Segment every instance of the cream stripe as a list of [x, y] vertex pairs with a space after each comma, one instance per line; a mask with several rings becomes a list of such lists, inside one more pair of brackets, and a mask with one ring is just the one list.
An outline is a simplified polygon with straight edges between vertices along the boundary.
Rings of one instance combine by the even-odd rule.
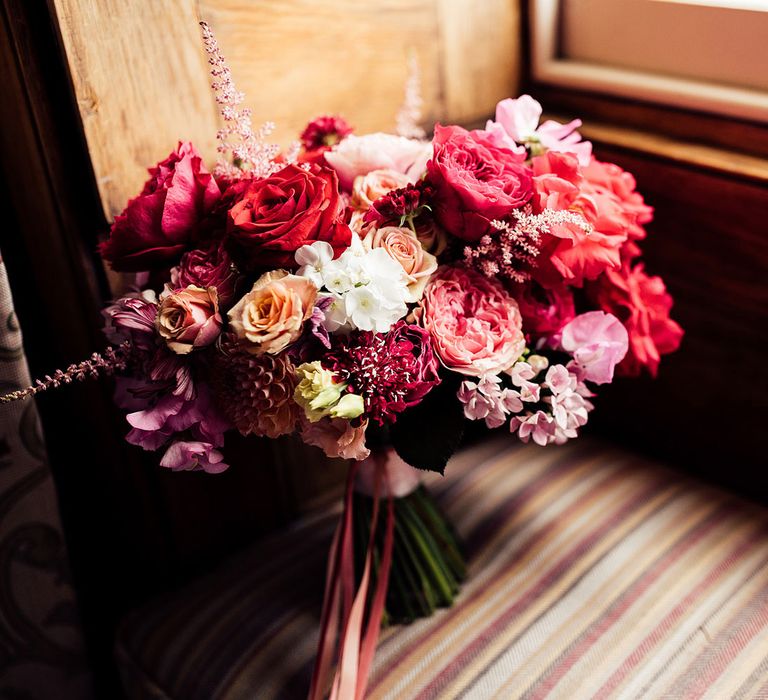
[[[569, 543], [563, 541], [563, 531], [567, 531], [567, 524], [559, 523], [557, 527], [544, 538], [538, 552], [531, 552], [509, 565], [514, 550], [510, 547], [498, 551], [497, 556], [483, 568], [482, 575], [470, 581], [471, 590], [483, 591], [476, 600], [470, 600], [470, 587], [464, 592], [462, 604], [450, 611], [443, 611], [440, 616], [451, 615], [451, 624], [439, 638], [432, 640], [428, 646], [421, 646], [411, 651], [409, 657], [387, 676], [371, 695], [372, 698], [386, 697], [399, 698], [406, 689], [415, 694], [416, 688], [428, 683], [439, 671], [438, 659], [449, 662], [462, 646], [470, 632], [480, 629], [495, 617], [494, 612], [514, 598], [518, 589], [525, 586], [531, 571], [535, 571], [546, 561], [557, 556]], [[568, 497], [574, 504], [582, 494], [581, 521], [585, 524], [601, 514], [605, 506], [595, 499], [600, 495], [599, 482], [612, 475], [592, 471], [579, 486], [577, 494], [569, 493]], [[551, 510], [550, 516], [545, 518], [542, 512], [534, 512], [533, 521], [525, 533], [518, 533], [516, 550], [523, 546], [544, 527], [550, 524]], [[631, 496], [635, 489], [630, 483], [619, 486], [623, 494]], [[529, 508], [534, 509], [537, 503], [530, 503]]]
[[570, 591], [562, 598], [494, 663], [487, 673], [502, 680], [502, 685], [493, 690], [503, 697], [509, 697], [513, 689], [524, 690], [596, 619], [602, 615], [607, 603], [623, 591], [658, 555], [658, 550], [647, 546], [649, 541], [658, 542], [658, 547], [666, 547], [675, 541], [681, 531], [702, 518], [712, 507], [695, 509], [696, 502], [688, 496], [664, 505], [660, 511], [634, 531], [601, 561]]
[[[582, 528], [591, 529], [597, 523], [603, 523], [611, 515], [624, 509], [626, 503], [636, 497], [638, 488], [646, 485], [643, 477], [632, 474], [618, 486], [606, 491], [597, 491], [587, 495], [589, 506], [579, 517], [574, 517], [564, 522], [555, 522], [555, 533], [540, 550], [532, 552], [514, 566], [500, 584], [495, 587], [497, 592], [481, 612], [479, 619], [480, 625], [475, 625], [478, 631], [493, 623], [497, 616], [496, 611], [502, 606], [506, 607], [510, 601], [520, 597], [538, 577], [531, 577], [531, 572], [545, 569], [549, 562], [558, 560], [582, 536]], [[607, 533], [603, 541], [598, 543], [588, 555], [575, 563], [572, 568], [564, 572], [560, 581], [546, 591], [546, 596], [536, 600], [533, 605], [522, 611], [520, 615], [507, 630], [508, 634], [515, 634], [540, 613], [542, 602], [558, 596], [592, 561], [600, 556], [606, 547], [618, 539], [621, 527]], [[432, 674], [436, 675], [445, 664], [451, 662], [470, 640], [462, 634], [460, 638], [452, 635], [453, 650], [447, 644], [430, 658]], [[443, 692], [448, 697], [454, 696], [465, 686], [464, 679], [478, 663], [485, 663], [497, 654], [498, 644], [492, 643], [490, 649], [486, 648], [473, 661]], [[633, 524], [638, 513], [645, 513], [649, 506], [648, 502], [639, 508], [629, 523]]]
[[[703, 697], [712, 700], [734, 697], [743, 682], [766, 658], [768, 654], [768, 628], [763, 627], [738, 655], [732, 659], [720, 678], [716, 680]], [[763, 601], [763, 606], [768, 605], [768, 599]]]
[[728, 628], [743, 609], [766, 583], [768, 574], [768, 566], [762, 568], [751, 580], [744, 581], [729, 600], [707, 621], [697, 628], [697, 632], [685, 640], [685, 646], [657, 678], [643, 690], [645, 696], [655, 698], [670, 692], [677, 682], [689, 673], [693, 674], [696, 666], [706, 665], [707, 652], [712, 646], [712, 640]]
[[[642, 650], [645, 654], [629, 672], [626, 677], [613, 691], [614, 695], [626, 689], [627, 694], [636, 696], [643, 685], [650, 679], [669, 657], [699, 625], [703, 624], [710, 615], [725, 602], [757, 565], [766, 560], [767, 551], [756, 543], [737, 560], [730, 560], [728, 565], [723, 564], [724, 558], [741, 546], [741, 542], [736, 541], [732, 549], [721, 552], [721, 558], [709, 569], [696, 568], [695, 564], [683, 564], [682, 586], [678, 585], [679, 593], [669, 609], [659, 609], [651, 605], [641, 604], [639, 609], [648, 611], [636, 621], [638, 633], [632, 643], [615, 662], [615, 669], [619, 668], [636, 650], [640, 644], [646, 645]], [[647, 634], [681, 603], [710, 570], [718, 572], [718, 578], [686, 609], [676, 611], [678, 616], [670, 621], [668, 629], [659, 631], [656, 637], [646, 642]], [[602, 687], [614, 670], [609, 668], [602, 676], [595, 678], [595, 687]], [[628, 619], [622, 623], [621, 630], [633, 629]], [[656, 590], [662, 586], [657, 585], [652, 590], [659, 596], [664, 595]], [[754, 526], [747, 531], [754, 531]]]
[[[558, 693], [561, 697], [573, 696], [585, 688], [593, 691], [601, 687], [610, 676], [653, 626], [667, 615], [703, 577], [717, 566], [729, 552], [733, 551], [749, 532], [754, 530], [754, 524], [733, 522], [733, 529], [727, 526], [722, 527], [705, 537], [677, 560], [652, 584], [642, 594], [603, 637], [588, 650], [581, 660], [573, 666], [557, 687]], [[649, 542], [648, 548], [656, 548], [655, 543]], [[655, 554], [661, 554], [661, 548], [657, 548]]]

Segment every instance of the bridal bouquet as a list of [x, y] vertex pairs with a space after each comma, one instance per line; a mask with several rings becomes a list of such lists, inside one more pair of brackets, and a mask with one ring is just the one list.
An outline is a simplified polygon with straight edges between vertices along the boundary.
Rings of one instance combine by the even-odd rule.
[[[382, 617], [407, 621], [452, 601], [464, 572], [459, 546], [411, 467], [442, 471], [460, 440], [466, 418], [544, 445], [574, 439], [589, 417], [596, 388], [618, 375], [655, 374], [661, 356], [678, 348], [683, 331], [669, 316], [672, 301], [660, 277], [648, 276], [639, 257], [652, 211], [636, 191], [633, 177], [615, 165], [598, 161], [578, 132], [579, 123], [540, 122], [541, 106], [529, 96], [502, 100], [484, 129], [469, 131], [457, 125], [436, 125], [431, 140], [417, 126], [419, 103], [415, 76], [409, 83], [396, 134], [356, 134], [342, 117], [321, 117], [308, 124], [298, 143], [285, 151], [267, 142], [270, 124], [255, 131], [208, 26], [202, 27], [224, 125], [219, 134], [221, 160], [211, 173], [192, 144], [184, 142], [153, 168], [142, 190], [116, 219], [100, 253], [114, 270], [135, 273], [132, 289], [104, 310], [110, 350], [30, 388], [27, 393], [104, 370], [117, 370], [117, 404], [127, 412], [128, 442], [159, 453], [161, 467], [217, 473], [227, 468], [223, 449], [226, 431], [273, 438], [292, 433], [331, 456], [353, 460], [345, 510], [332, 550], [313, 695], [321, 696], [339, 635], [335, 697], [361, 697]], [[385, 496], [388, 513], [379, 518], [379, 503]], [[357, 547], [357, 577], [352, 575], [353, 548]], [[351, 685], [343, 670], [353, 668]]]

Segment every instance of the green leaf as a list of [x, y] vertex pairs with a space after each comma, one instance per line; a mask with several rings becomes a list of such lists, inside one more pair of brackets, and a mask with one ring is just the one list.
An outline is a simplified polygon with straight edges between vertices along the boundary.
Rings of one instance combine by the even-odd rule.
[[446, 373], [441, 384], [431, 390], [420, 403], [399, 415], [397, 420], [390, 428], [390, 439], [395, 450], [404, 461], [415, 468], [443, 473], [447, 462], [460, 444], [464, 428], [464, 418], [462, 406], [455, 395], [462, 380], [457, 374]]

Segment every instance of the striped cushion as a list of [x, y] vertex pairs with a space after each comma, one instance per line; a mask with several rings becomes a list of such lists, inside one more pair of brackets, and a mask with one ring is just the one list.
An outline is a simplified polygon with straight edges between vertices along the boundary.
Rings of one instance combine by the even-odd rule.
[[[456, 606], [408, 626], [388, 629], [382, 634], [369, 687], [370, 698], [636, 698], [768, 698], [768, 516], [763, 509], [587, 438], [562, 448], [522, 446], [505, 437], [462, 452], [449, 466], [447, 478], [432, 478], [431, 489], [463, 535], [470, 561], [470, 577]], [[306, 692], [316, 640], [325, 557], [336, 513], [326, 513], [305, 521], [238, 558], [211, 576], [132, 615], [123, 626], [118, 645], [118, 656], [129, 698], [218, 699], [302, 698]]]

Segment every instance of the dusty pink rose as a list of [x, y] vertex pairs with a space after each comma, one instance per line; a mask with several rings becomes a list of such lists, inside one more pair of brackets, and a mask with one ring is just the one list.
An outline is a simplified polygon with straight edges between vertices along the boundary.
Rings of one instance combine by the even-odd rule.
[[375, 170], [392, 170], [407, 175], [409, 183], [417, 181], [425, 171], [427, 160], [431, 157], [432, 148], [430, 143], [383, 133], [373, 133], [362, 136], [349, 135], [330, 151], [324, 153], [327, 164], [336, 171], [341, 187], [347, 191], [351, 191], [355, 178]]
[[447, 265], [437, 271], [425, 289], [424, 296], [416, 313], [421, 325], [429, 331], [434, 350], [444, 365], [449, 369], [466, 375], [477, 376], [496, 374], [509, 368], [521, 355], [526, 344], [521, 328], [522, 319], [516, 302], [500, 283], [468, 268]]
[[625, 358], [628, 347], [628, 334], [626, 329], [616, 317], [602, 311], [593, 311], [578, 315], [562, 328], [561, 347], [573, 357], [573, 369], [580, 381], [589, 381], [599, 384], [612, 382], [615, 366]]
[[169, 446], [160, 462], [160, 466], [168, 468], [174, 471], [192, 471], [202, 470], [209, 473], [219, 473], [225, 471], [228, 467], [221, 452], [210, 443], [197, 441], [176, 441]]
[[424, 289], [431, 275], [437, 270], [438, 264], [435, 256], [425, 251], [416, 234], [410, 228], [388, 226], [378, 229], [370, 229], [362, 243], [370, 250], [378, 248], [384, 249], [391, 258], [400, 264], [406, 274], [408, 282], [408, 302], [416, 302], [422, 297]]
[[403, 173], [390, 169], [379, 169], [356, 177], [353, 184], [352, 191], [351, 205], [358, 210], [367, 210], [373, 202], [393, 190], [404, 187], [410, 183], [408, 176]]
[[282, 269], [266, 273], [259, 278], [248, 293], [227, 313], [232, 330], [248, 352], [256, 354], [266, 353], [277, 354], [299, 338], [305, 321], [312, 315], [318, 290], [312, 281], [307, 278], [290, 274]]
[[367, 458], [370, 454], [370, 450], [365, 446], [365, 433], [367, 426], [367, 420], [358, 426], [353, 426], [348, 420], [324, 418], [314, 423], [305, 418], [301, 431], [301, 437], [304, 442], [321, 448], [327, 456], [332, 458], [339, 457], [346, 459], [362, 460]]
[[157, 331], [165, 341], [169, 349], [178, 354], [187, 354], [194, 349], [207, 346], [214, 342], [221, 332], [222, 320], [219, 310], [217, 292], [215, 287], [204, 288], [191, 285], [185, 288], [170, 292], [162, 296], [155, 321]]

